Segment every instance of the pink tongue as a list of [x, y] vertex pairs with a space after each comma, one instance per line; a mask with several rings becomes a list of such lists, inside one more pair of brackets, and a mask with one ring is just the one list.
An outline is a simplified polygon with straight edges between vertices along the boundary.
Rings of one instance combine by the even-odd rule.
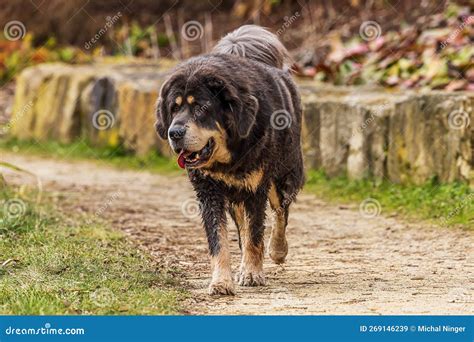
[[183, 152], [181, 153], [180, 153], [178, 157], [177, 162], [180, 168], [184, 169], [185, 167], [185, 157]]
[[178, 157], [178, 164], [180, 168], [184, 169], [186, 166], [186, 162], [183, 160], [187, 157], [185, 157], [183, 152], [181, 152]]

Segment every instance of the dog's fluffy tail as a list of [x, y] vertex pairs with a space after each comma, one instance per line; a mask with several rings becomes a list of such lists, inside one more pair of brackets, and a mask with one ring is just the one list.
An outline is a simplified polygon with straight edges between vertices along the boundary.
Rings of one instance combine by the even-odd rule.
[[223, 37], [214, 48], [213, 53], [231, 54], [243, 57], [263, 63], [277, 68], [284, 69], [287, 65], [291, 65], [291, 58], [287, 50], [279, 40], [277, 36], [262, 27], [255, 25], [244, 25]]

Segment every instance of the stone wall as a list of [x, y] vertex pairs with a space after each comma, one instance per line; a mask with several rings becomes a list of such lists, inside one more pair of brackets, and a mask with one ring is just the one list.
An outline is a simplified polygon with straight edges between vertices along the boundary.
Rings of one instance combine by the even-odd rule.
[[[435, 176], [445, 183], [457, 180], [474, 181], [474, 93], [419, 92], [391, 92], [369, 87], [329, 87], [301, 81], [300, 85], [304, 107], [303, 147], [307, 167], [322, 168], [331, 176], [346, 174], [353, 179], [372, 177], [390, 180], [399, 183], [421, 183]], [[13, 115], [11, 122], [11, 135], [21, 139], [35, 139], [41, 141], [53, 139], [66, 143], [76, 139], [86, 139], [95, 145], [118, 146], [122, 143], [128, 149], [140, 155], [156, 150], [165, 155], [171, 155], [167, 143], [159, 139], [154, 130], [154, 109], [159, 89], [170, 65], [136, 64], [131, 63], [111, 64], [104, 63], [84, 66], [72, 66], [60, 64], [45, 64], [26, 69], [18, 76]]]
[[474, 180], [474, 126], [474, 94], [434, 92], [419, 94], [413, 92], [401, 93], [387, 93], [378, 89], [346, 88], [318, 91], [302, 85], [305, 113], [304, 149], [308, 164], [312, 167], [324, 169], [329, 175], [346, 174], [355, 180], [370, 176], [380, 179], [384, 178], [397, 183], [421, 183], [437, 176], [442, 182], [450, 182], [456, 180]]

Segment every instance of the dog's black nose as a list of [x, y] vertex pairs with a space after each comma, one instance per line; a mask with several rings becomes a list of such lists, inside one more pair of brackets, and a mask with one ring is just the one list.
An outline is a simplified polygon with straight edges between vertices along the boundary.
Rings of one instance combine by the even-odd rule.
[[170, 138], [174, 141], [176, 142], [182, 139], [184, 136], [186, 132], [186, 130], [184, 127], [180, 126], [176, 126], [170, 128], [168, 133]]

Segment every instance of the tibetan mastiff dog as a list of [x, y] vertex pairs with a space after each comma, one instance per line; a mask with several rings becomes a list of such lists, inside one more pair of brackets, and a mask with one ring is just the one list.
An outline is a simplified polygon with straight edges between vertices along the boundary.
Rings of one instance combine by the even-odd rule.
[[288, 246], [285, 234], [288, 221], [289, 208], [304, 183], [303, 161], [300, 143], [302, 110], [299, 94], [286, 63], [289, 59], [288, 52], [275, 35], [260, 26], [245, 25], [221, 39], [210, 54], [194, 57], [177, 66], [162, 86], [157, 104], [157, 120], [156, 129], [160, 137], [168, 140], [172, 150], [176, 153], [178, 166], [186, 169], [200, 205], [203, 223], [208, 240], [212, 277], [209, 288], [210, 295], [233, 295], [235, 291], [232, 276], [227, 225], [227, 212], [236, 224], [241, 252], [241, 263], [235, 281], [242, 286], [260, 286], [266, 284], [263, 269], [264, 253], [264, 225], [267, 201], [271, 206], [274, 217], [268, 249], [271, 259], [277, 264], [283, 263], [288, 252]]

